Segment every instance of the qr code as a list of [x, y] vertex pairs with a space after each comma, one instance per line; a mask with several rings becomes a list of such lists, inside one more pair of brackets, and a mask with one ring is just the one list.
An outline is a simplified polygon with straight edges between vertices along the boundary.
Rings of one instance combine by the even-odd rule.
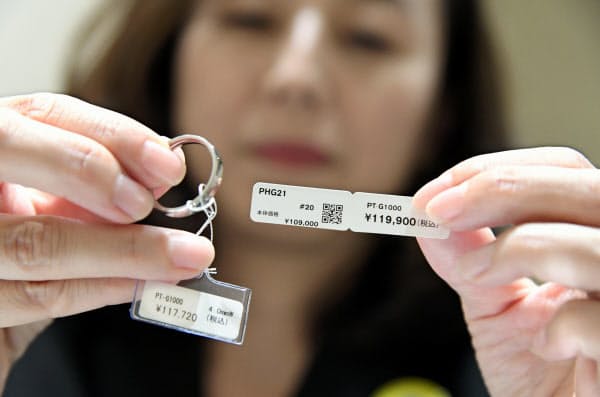
[[322, 223], [335, 224], [342, 224], [343, 209], [343, 205], [339, 204], [335, 204], [323, 203], [322, 218]]

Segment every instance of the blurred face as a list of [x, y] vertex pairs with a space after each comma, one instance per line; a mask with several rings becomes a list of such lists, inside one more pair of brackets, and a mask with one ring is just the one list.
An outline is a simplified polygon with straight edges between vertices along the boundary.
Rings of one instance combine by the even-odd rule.
[[[425, 130], [435, 100], [442, 56], [442, 3], [437, 0], [206, 0], [200, 2], [182, 34], [176, 56], [174, 115], [177, 131], [202, 135], [214, 144], [224, 160], [224, 181], [217, 197], [222, 210], [220, 220], [238, 222], [248, 220], [251, 186], [258, 181], [369, 192], [399, 192], [414, 167], [427, 153]], [[200, 180], [209, 164], [203, 156], [188, 156], [188, 174]]]

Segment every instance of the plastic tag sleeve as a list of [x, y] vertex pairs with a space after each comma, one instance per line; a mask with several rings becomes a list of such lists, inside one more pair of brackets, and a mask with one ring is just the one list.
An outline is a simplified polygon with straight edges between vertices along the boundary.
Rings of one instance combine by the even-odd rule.
[[138, 282], [130, 311], [131, 317], [138, 320], [234, 344], [242, 344], [244, 338], [251, 294], [250, 289], [214, 280], [211, 276], [205, 273], [199, 278], [182, 281], [177, 285], [153, 281], [142, 281]]

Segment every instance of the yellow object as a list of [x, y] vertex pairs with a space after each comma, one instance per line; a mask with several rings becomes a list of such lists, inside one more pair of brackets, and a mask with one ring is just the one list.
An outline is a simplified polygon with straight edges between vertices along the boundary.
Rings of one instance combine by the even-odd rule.
[[371, 395], [371, 397], [451, 397], [450, 393], [445, 389], [432, 381], [420, 378], [402, 378], [390, 381], [377, 388]]

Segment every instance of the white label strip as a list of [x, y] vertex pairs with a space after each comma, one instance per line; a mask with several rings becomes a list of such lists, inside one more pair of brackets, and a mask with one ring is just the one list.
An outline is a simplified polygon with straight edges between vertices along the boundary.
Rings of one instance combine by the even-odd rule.
[[449, 235], [449, 230], [433, 222], [423, 213], [412, 208], [412, 197], [367, 193], [355, 193], [353, 197], [352, 230], [356, 232], [363, 232], [396, 235], [446, 239]]
[[337, 230], [347, 230], [351, 227], [343, 215], [351, 204], [352, 194], [347, 191], [313, 188], [265, 183], [256, 183], [253, 188], [250, 218], [256, 222]]
[[351, 193], [347, 191], [304, 187], [265, 183], [254, 184], [250, 218], [257, 222], [338, 230], [350, 230], [360, 232], [446, 239], [449, 235], [449, 230], [432, 221], [423, 213], [412, 208], [412, 197], [367, 193]]
[[231, 340], [237, 339], [240, 332], [243, 307], [241, 302], [227, 298], [174, 285], [150, 281], [145, 281], [144, 288], [140, 301], [139, 315], [145, 318], [185, 328]]

